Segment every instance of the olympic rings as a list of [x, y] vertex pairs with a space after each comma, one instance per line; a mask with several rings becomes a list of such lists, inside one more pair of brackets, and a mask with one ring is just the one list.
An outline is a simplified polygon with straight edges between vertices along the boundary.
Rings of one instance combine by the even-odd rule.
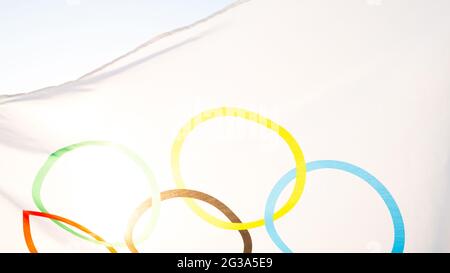
[[[303, 153], [295, 138], [285, 129], [273, 121], [254, 112], [238, 108], [222, 107], [203, 112], [193, 118], [185, 124], [178, 134], [174, 142], [172, 149], [172, 170], [175, 182], [178, 188], [183, 189], [186, 187], [180, 171], [180, 155], [183, 144], [188, 134], [196, 127], [202, 123], [217, 117], [238, 117], [255, 122], [277, 133], [288, 145], [295, 159], [295, 166], [297, 170], [295, 180], [295, 185], [292, 193], [287, 202], [274, 215], [274, 219], [280, 218], [292, 209], [300, 199], [304, 188], [306, 177], [306, 165]], [[250, 229], [264, 225], [264, 219], [243, 223], [232, 223], [223, 221], [209, 214], [200, 207], [192, 200], [185, 200], [191, 209], [199, 216], [208, 222], [220, 228], [236, 230]]]
[[[394, 227], [394, 241], [392, 249], [392, 253], [400, 253], [404, 251], [405, 237], [404, 222], [400, 211], [394, 199], [385, 186], [371, 174], [359, 167], [342, 161], [328, 160], [320, 160], [307, 163], [307, 170], [308, 172], [321, 169], [334, 169], [343, 171], [354, 175], [366, 181], [379, 195], [381, 197], [388, 208], [391, 216]], [[265, 209], [266, 230], [273, 241], [281, 251], [288, 253], [292, 253], [291, 249], [285, 244], [276, 230], [273, 219], [273, 214], [278, 197], [289, 183], [295, 178], [296, 169], [294, 168], [284, 175], [277, 183], [272, 190], [268, 198]]]
[[[43, 203], [41, 197], [41, 189], [45, 178], [49, 171], [57, 161], [59, 159], [65, 154], [76, 149], [89, 146], [102, 146], [114, 148], [116, 149], [129, 158], [138, 166], [142, 169], [150, 185], [151, 195], [154, 201], [154, 208], [149, 222], [146, 227], [143, 235], [139, 239], [140, 242], [148, 238], [152, 231], [159, 215], [160, 203], [160, 198], [158, 186], [156, 183], [152, 172], [143, 159], [139, 157], [136, 153], [132, 151], [125, 146], [105, 141], [86, 141], [64, 147], [52, 153], [37, 173], [32, 188], [33, 201], [40, 211], [47, 214], [48, 212]], [[81, 234], [60, 222], [65, 222], [63, 221], [57, 221], [51, 218], [54, 223], [73, 234], [85, 240], [91, 241], [91, 242], [103, 244], [102, 241], [92, 239]], [[124, 244], [119, 242], [110, 244], [116, 246], [121, 246]]]
[[30, 225], [30, 221], [29, 219], [30, 215], [46, 218], [52, 219], [54, 221], [63, 222], [76, 228], [86, 233], [95, 239], [95, 240], [100, 242], [106, 246], [108, 250], [112, 253], [116, 253], [117, 252], [112, 245], [104, 241], [104, 239], [98, 235], [94, 233], [85, 227], [75, 222], [63, 217], [52, 214], [33, 211], [27, 211], [23, 210], [23, 230], [26, 243], [28, 248], [31, 253], [38, 253], [31, 235]]
[[[267, 233], [278, 248], [284, 252], [292, 252], [290, 248], [285, 244], [276, 230], [274, 221], [289, 212], [298, 202], [303, 192], [306, 178], [306, 172], [322, 169], [336, 169], [352, 174], [364, 180], [380, 195], [390, 212], [394, 228], [394, 241], [391, 252], [403, 252], [405, 243], [405, 231], [403, 219], [400, 210], [392, 196], [383, 184], [372, 175], [361, 168], [346, 162], [331, 160], [322, 160], [305, 163], [303, 152], [294, 137], [285, 129], [271, 120], [257, 113], [238, 108], [222, 107], [202, 112], [189, 120], [179, 132], [173, 144], [171, 154], [171, 162], [172, 172], [177, 189], [159, 192], [158, 187], [148, 166], [136, 153], [121, 145], [103, 141], [85, 141], [62, 148], [51, 154], [36, 175], [32, 189], [33, 201], [41, 212], [29, 211], [23, 211], [23, 226], [25, 241], [30, 252], [37, 252], [31, 235], [29, 219], [30, 215], [48, 218], [65, 230], [83, 239], [103, 245], [111, 252], [116, 252], [113, 246], [127, 246], [131, 252], [138, 252], [133, 239], [133, 231], [136, 224], [145, 211], [153, 206], [154, 210], [142, 236], [138, 240], [139, 242], [148, 238], [156, 223], [159, 213], [161, 201], [177, 197], [181, 197], [198, 216], [210, 223], [220, 228], [239, 231], [244, 243], [244, 252], [248, 253], [252, 252], [252, 240], [248, 230], [254, 228], [265, 225]], [[286, 173], [276, 184], [272, 190], [265, 205], [264, 218], [243, 223], [230, 208], [217, 199], [203, 192], [187, 189], [180, 170], [180, 156], [183, 144], [189, 134], [199, 125], [216, 117], [236, 117], [257, 123], [277, 133], [287, 144], [293, 155], [295, 162], [295, 168]], [[40, 194], [43, 182], [47, 174], [57, 160], [65, 154], [76, 149], [87, 146], [105, 146], [115, 148], [128, 157], [141, 168], [150, 184], [151, 190], [150, 197], [137, 207], [130, 218], [125, 235], [125, 243], [107, 243], [102, 238], [81, 225], [60, 216], [49, 214], [42, 201]], [[202, 209], [195, 201], [190, 199], [196, 199], [207, 203], [219, 209], [231, 222], [227, 222], [213, 216]], [[278, 197], [291, 181], [295, 181], [294, 188], [288, 200], [279, 210], [275, 212], [275, 207]], [[64, 224], [69, 225], [78, 229], [89, 235], [89, 237], [79, 233]]]
[[[234, 213], [234, 212], [223, 203], [217, 199], [205, 193], [193, 190], [183, 189], [175, 189], [171, 190], [165, 191], [161, 193], [161, 201], [162, 201], [178, 197], [191, 198], [203, 201], [215, 207], [223, 213], [228, 219], [234, 223], [241, 223], [241, 221]], [[130, 219], [125, 237], [125, 241], [130, 251], [134, 253], [138, 253], [133, 241], [133, 231], [135, 226], [139, 219], [145, 212], [148, 209], [152, 206], [152, 199], [150, 198], [143, 202], [140, 206], [136, 208]], [[239, 230], [244, 243], [244, 253], [252, 253], [252, 240], [250, 234], [248, 230]]]

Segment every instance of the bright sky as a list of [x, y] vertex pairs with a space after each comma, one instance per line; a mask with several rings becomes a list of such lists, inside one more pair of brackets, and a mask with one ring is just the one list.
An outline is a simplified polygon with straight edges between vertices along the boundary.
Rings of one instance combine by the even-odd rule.
[[234, 1], [230, 0], [130, 0], [126, 1], [114, 0], [18, 0], [10, 1], [0, 0], [0, 32], [2, 36], [0, 44], [0, 95], [31, 91], [75, 79], [139, 45], [155, 35], [190, 23], [208, 15]]

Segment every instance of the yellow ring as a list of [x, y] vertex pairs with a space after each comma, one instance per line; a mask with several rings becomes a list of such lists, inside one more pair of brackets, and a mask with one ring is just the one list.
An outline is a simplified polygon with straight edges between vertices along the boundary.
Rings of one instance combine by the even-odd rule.
[[[292, 193], [287, 201], [274, 215], [274, 220], [280, 218], [292, 209], [300, 199], [304, 188], [306, 177], [306, 164], [303, 153], [300, 147], [293, 136], [284, 128], [273, 121], [256, 113], [244, 109], [229, 107], [221, 107], [202, 112], [191, 119], [179, 132], [172, 147], [172, 159], [171, 157], [172, 170], [175, 182], [178, 188], [182, 189], [186, 188], [180, 172], [180, 157], [182, 146], [186, 138], [191, 131], [200, 124], [211, 119], [218, 117], [238, 117], [255, 122], [277, 133], [288, 145], [294, 157], [296, 170], [295, 185]], [[199, 216], [206, 221], [216, 226], [224, 229], [239, 230], [251, 229], [257, 227], [263, 226], [265, 223], [264, 218], [250, 222], [238, 223], [227, 222], [213, 216], [205, 211], [193, 200], [185, 199], [185, 201], [192, 210]]]

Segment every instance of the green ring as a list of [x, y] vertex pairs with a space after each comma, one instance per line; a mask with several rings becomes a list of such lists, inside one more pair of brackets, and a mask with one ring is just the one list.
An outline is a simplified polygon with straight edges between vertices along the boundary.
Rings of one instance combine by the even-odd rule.
[[[76, 149], [88, 146], [105, 146], [114, 148], [121, 152], [133, 161], [143, 170], [151, 188], [151, 194], [153, 202], [153, 206], [151, 218], [145, 229], [143, 235], [139, 237], [138, 242], [141, 242], [147, 239], [150, 235], [154, 228], [160, 212], [160, 194], [159, 189], [152, 172], [143, 159], [134, 152], [126, 147], [122, 145], [104, 141], [85, 141], [64, 147], [52, 153], [37, 173], [32, 188], [32, 195], [34, 203], [41, 212], [48, 213], [41, 199], [41, 191], [44, 180], [49, 171], [58, 159], [62, 157], [65, 154]], [[85, 240], [99, 244], [106, 244], [79, 233], [59, 221], [51, 220], [56, 224], [62, 228], [76, 236]], [[124, 243], [116, 242], [118, 243], [106, 243], [107, 245], [118, 246], [125, 246]]]

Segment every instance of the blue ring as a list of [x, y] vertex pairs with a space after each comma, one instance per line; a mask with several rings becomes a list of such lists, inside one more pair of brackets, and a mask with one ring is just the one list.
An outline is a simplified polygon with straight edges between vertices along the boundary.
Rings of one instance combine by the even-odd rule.
[[[318, 160], [306, 164], [307, 172], [308, 172], [320, 169], [335, 169], [344, 171], [354, 175], [366, 181], [381, 197], [388, 208], [391, 216], [394, 228], [394, 241], [392, 249], [392, 253], [402, 253], [404, 249], [405, 237], [404, 222], [399, 208], [394, 199], [385, 186], [371, 174], [357, 166], [342, 161], [328, 160]], [[284, 242], [276, 230], [273, 217], [276, 203], [279, 196], [285, 188], [295, 177], [296, 173], [295, 168], [285, 174], [277, 183], [272, 190], [267, 201], [265, 208], [265, 227], [272, 240], [280, 250], [286, 253], [292, 253], [292, 251]]]

